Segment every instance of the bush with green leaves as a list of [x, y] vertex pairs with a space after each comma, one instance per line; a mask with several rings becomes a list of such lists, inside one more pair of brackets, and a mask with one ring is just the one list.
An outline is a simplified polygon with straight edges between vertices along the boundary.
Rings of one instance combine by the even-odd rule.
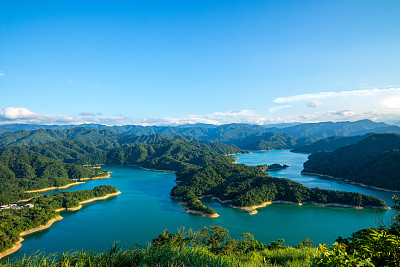
[[313, 266], [320, 266], [400, 266], [400, 233], [399, 229], [400, 221], [400, 200], [393, 196], [395, 215], [392, 220], [392, 224], [388, 227], [382, 226], [378, 228], [371, 228], [363, 229], [352, 234], [351, 237], [344, 239], [339, 237], [333, 248], [330, 248], [326, 245], [319, 245], [316, 256], [313, 260]]

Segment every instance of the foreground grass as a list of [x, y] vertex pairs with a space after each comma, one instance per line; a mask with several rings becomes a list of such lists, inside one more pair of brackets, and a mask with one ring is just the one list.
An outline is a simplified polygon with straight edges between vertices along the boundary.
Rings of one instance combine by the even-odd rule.
[[84, 251], [78, 252], [64, 253], [60, 255], [54, 254], [47, 255], [40, 253], [24, 257], [16, 261], [9, 261], [0, 266], [15, 267], [23, 267], [72, 266], [78, 266], [82, 267], [91, 266], [122, 266], [194, 266], [296, 266], [311, 266], [310, 258], [315, 254], [315, 248], [296, 248], [288, 247], [271, 250], [255, 251], [238, 255], [215, 255], [206, 248], [201, 246], [192, 247], [154, 246], [150, 244], [145, 248], [136, 247], [130, 250], [123, 250], [116, 245], [109, 250], [103, 253], [88, 252]]

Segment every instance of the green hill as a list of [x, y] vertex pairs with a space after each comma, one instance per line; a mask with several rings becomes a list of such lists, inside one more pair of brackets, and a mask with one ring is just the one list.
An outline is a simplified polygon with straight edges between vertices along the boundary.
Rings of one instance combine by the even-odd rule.
[[120, 134], [112, 130], [106, 129], [101, 130], [92, 128], [75, 127], [77, 128], [60, 130], [42, 129], [31, 131], [25, 131], [27, 130], [12, 132], [7, 132], [0, 135], [0, 146], [8, 146], [12, 145], [17, 146], [41, 145], [56, 141], [67, 140], [73, 140], [83, 142], [87, 145], [93, 147], [103, 150], [111, 149], [123, 146], [130, 146], [138, 144], [145, 144], [154, 143], [162, 140], [171, 139], [187, 138], [187, 139], [192, 140], [196, 138], [189, 136], [184, 136], [180, 134], [175, 134], [167, 135], [163, 134], [143, 135], [138, 135]]
[[358, 136], [334, 136], [322, 139], [307, 145], [295, 147], [291, 152], [302, 153], [309, 153], [309, 154], [318, 152], [327, 151], [332, 151], [344, 146], [354, 144], [366, 138], [372, 134], [364, 134], [366, 135]]
[[236, 140], [232, 143], [243, 149], [252, 150], [279, 150], [293, 148], [296, 144], [297, 139], [287, 134], [274, 132], [269, 132], [265, 133], [258, 133], [247, 137], [243, 139]]
[[344, 178], [352, 181], [382, 188], [393, 190], [400, 190], [400, 135], [396, 134], [374, 134], [355, 144], [339, 148], [331, 152], [321, 152], [310, 155], [308, 160], [304, 164], [304, 172], [321, 174], [340, 178]]
[[124, 164], [139, 165], [146, 168], [152, 168], [160, 170], [166, 170], [181, 171], [187, 169], [197, 169], [201, 166], [205, 166], [219, 161], [226, 162], [233, 162], [234, 158], [225, 156], [231, 154], [236, 154], [245, 152], [233, 145], [228, 145], [220, 143], [201, 143], [190, 141], [183, 139], [177, 139], [175, 140], [165, 140], [157, 143], [145, 145], [139, 145], [132, 147], [125, 147], [114, 149], [108, 151], [98, 152], [81, 158], [76, 161], [77, 164], [86, 165], [109, 164]]
[[43, 188], [64, 186], [74, 182], [72, 179], [88, 178], [100, 176], [104, 176], [108, 174], [100, 169], [90, 168], [68, 163], [64, 163], [58, 160], [51, 159], [36, 153], [32, 153], [9, 157], [0, 157], [0, 203], [3, 204], [10, 203], [29, 196], [25, 191], [30, 190], [43, 189]]
[[13, 156], [32, 153], [37, 153], [50, 158], [60, 160], [64, 162], [70, 162], [85, 155], [93, 153], [103, 151], [99, 149], [77, 140], [62, 140], [60, 141], [55, 141], [39, 145], [23, 146], [12, 145], [10, 146], [0, 147], [0, 156]]

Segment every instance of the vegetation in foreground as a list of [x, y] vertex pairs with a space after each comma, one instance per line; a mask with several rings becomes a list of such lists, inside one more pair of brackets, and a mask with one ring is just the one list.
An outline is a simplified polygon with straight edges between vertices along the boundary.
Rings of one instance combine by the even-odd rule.
[[312, 242], [305, 240], [295, 247], [283, 246], [283, 240], [272, 242], [267, 246], [255, 240], [251, 234], [245, 233], [239, 241], [231, 238], [228, 231], [220, 226], [210, 226], [195, 232], [182, 229], [178, 233], [172, 234], [166, 231], [160, 235], [144, 248], [137, 246], [129, 250], [124, 250], [116, 244], [108, 251], [101, 253], [89, 252], [85, 251], [50, 255], [38, 254], [27, 256], [17, 261], [8, 261], [2, 266], [79, 266], [83, 267], [90, 266], [209, 266], [311, 266], [310, 258], [315, 254], [316, 249], [312, 247]]
[[391, 225], [387, 226], [381, 226], [377, 228], [371, 228], [363, 229], [352, 234], [352, 236], [344, 239], [340, 236], [332, 249], [325, 244], [319, 244], [316, 257], [313, 260], [313, 264], [317, 266], [400, 266], [400, 199], [393, 197], [394, 203], [393, 210], [395, 211], [395, 215], [392, 219]]

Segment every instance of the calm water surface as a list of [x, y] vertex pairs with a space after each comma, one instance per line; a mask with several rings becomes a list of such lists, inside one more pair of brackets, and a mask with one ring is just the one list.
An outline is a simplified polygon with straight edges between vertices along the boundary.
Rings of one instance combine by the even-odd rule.
[[[383, 216], [386, 220], [391, 216], [392, 211], [385, 212], [379, 216], [375, 210], [366, 209], [361, 210], [342, 208], [324, 208], [312, 206], [299, 206], [280, 204], [271, 205], [259, 210], [258, 214], [251, 216], [244, 212], [227, 207], [213, 201], [202, 201], [217, 211], [220, 217], [216, 219], [205, 218], [197, 215], [190, 215], [181, 210], [182, 206], [177, 205], [177, 201], [169, 198], [169, 192], [175, 184], [174, 172], [165, 172], [149, 171], [135, 167], [121, 166], [104, 166], [103, 169], [113, 172], [110, 179], [95, 180], [63, 190], [68, 191], [91, 189], [99, 185], [112, 185], [118, 188], [122, 193], [117, 197], [84, 205], [81, 210], [72, 212], [66, 210], [60, 214], [65, 218], [54, 224], [49, 229], [26, 236], [21, 249], [10, 257], [20, 257], [24, 254], [29, 254], [39, 250], [48, 253], [83, 249], [101, 252], [110, 248], [114, 241], [118, 241], [127, 249], [137, 244], [144, 245], [149, 242], [165, 229], [173, 232], [183, 226], [187, 228], [199, 229], [204, 226], [219, 225], [228, 228], [233, 237], [238, 238], [241, 233], [248, 232], [254, 234], [256, 239], [265, 243], [282, 238], [286, 240], [286, 244], [293, 245], [299, 243], [303, 238], [308, 237], [317, 243], [325, 243], [332, 244], [338, 236], [346, 237], [356, 230], [377, 225], [378, 218]], [[254, 151], [250, 154], [238, 155], [238, 163], [253, 165], [279, 163], [291, 166], [284, 170], [269, 172], [272, 176], [289, 178], [301, 183], [306, 186], [359, 192], [379, 197], [391, 205], [392, 193], [321, 179], [317, 177], [299, 174], [308, 155], [293, 153], [285, 151]]]

